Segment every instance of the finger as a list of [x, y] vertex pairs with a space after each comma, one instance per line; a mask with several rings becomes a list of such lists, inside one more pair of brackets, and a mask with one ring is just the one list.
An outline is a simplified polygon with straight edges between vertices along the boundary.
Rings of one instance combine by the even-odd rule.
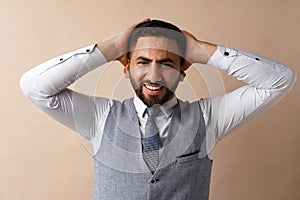
[[151, 21], [151, 19], [149, 18], [144, 18], [144, 19], [140, 21], [137, 23], [133, 24], [126, 29], [128, 30], [132, 30], [139, 24], [145, 22]]
[[185, 30], [181, 30], [186, 37], [191, 38], [197, 41], [197, 39], [194, 35], [189, 32]]
[[149, 18], [145, 18], [141, 21], [144, 22], [151, 21], [151, 19]]

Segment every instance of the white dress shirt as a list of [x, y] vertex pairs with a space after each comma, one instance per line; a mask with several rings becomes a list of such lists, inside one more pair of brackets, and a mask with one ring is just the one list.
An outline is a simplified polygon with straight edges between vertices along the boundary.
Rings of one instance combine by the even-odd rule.
[[[224, 71], [242, 81], [246, 83], [246, 85], [222, 96], [200, 99], [199, 101], [205, 122], [207, 135], [206, 140], [206, 147], [210, 158], [217, 142], [237, 127], [239, 127], [260, 114], [280, 100], [293, 86], [296, 76], [293, 70], [277, 62], [256, 55], [226, 47], [219, 46], [208, 62], [207, 64]], [[113, 100], [103, 97], [96, 97], [90, 96], [73, 91], [67, 88], [71, 84], [82, 76], [107, 62], [105, 58], [96, 45], [93, 45], [58, 57], [41, 64], [30, 70], [23, 75], [20, 81], [21, 88], [25, 94], [33, 103], [47, 114], [80, 134], [90, 141], [93, 147], [94, 155], [98, 152], [100, 145], [106, 119], [108, 115], [110, 108], [113, 104]], [[160, 131], [160, 139], [163, 140], [167, 137], [167, 131], [171, 120], [173, 108], [177, 103], [177, 98], [175, 97], [161, 106], [163, 113], [154, 119]], [[143, 116], [146, 107], [140, 99], [135, 96], [134, 103], [140, 123], [140, 130], [143, 135], [147, 116]]]

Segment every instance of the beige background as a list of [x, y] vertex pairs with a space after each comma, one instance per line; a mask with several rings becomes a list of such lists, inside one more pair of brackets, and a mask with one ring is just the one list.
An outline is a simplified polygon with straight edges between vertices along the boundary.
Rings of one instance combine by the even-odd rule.
[[[18, 0], [0, 0], [0, 23], [1, 89], [0, 172], [0, 200], [31, 200], [40, 199], [71, 200], [91, 199], [93, 186], [93, 165], [92, 158], [76, 134], [51, 119], [37, 109], [23, 96], [18, 83], [21, 75], [34, 66], [55, 56], [105, 39], [144, 17], [164, 19], [192, 32], [201, 39], [257, 53], [277, 60], [290, 66], [300, 74], [299, 60], [300, 46], [300, 2], [296, 0], [228, 0], [224, 1], [192, 0], [165, 0], [134, 0], [96, 0], [92, 1], [60, 0]], [[264, 200], [268, 199], [277, 200], [300, 200], [300, 156], [300, 124], [299, 117], [300, 107], [299, 80], [289, 95], [262, 116], [238, 130], [219, 143], [215, 155], [211, 186], [210, 200]], [[237, 88], [240, 83], [222, 74], [227, 91]], [[194, 82], [191, 71], [188, 75], [190, 82]]]

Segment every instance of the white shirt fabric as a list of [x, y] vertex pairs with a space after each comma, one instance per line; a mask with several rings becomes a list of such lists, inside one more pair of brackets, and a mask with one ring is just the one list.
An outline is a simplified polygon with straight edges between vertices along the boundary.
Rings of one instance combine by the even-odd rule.
[[[246, 83], [246, 85], [222, 96], [206, 98], [199, 100], [206, 126], [206, 145], [208, 156], [212, 159], [214, 149], [218, 141], [226, 135], [238, 127], [253, 119], [273, 105], [289, 92], [295, 82], [296, 76], [293, 70], [275, 61], [270, 60], [263, 57], [226, 47], [219, 46], [208, 62], [208, 64], [226, 72], [230, 75]], [[82, 76], [107, 62], [105, 58], [96, 45], [92, 45], [85, 48], [80, 49], [58, 57], [41, 64], [30, 70], [23, 75], [20, 81], [21, 87], [24, 93], [35, 105], [47, 114], [80, 134], [90, 141], [93, 147], [94, 156], [98, 152], [100, 145], [106, 119], [113, 101], [107, 98], [90, 96], [73, 91], [67, 87]], [[171, 120], [173, 108], [177, 103], [176, 97], [175, 97], [161, 106], [162, 114], [156, 117], [155, 121], [159, 129], [160, 135], [160, 139], [163, 140], [167, 137], [167, 131]], [[135, 96], [134, 103], [140, 123], [140, 129], [143, 135], [147, 117], [145, 114], [146, 105], [139, 98]]]

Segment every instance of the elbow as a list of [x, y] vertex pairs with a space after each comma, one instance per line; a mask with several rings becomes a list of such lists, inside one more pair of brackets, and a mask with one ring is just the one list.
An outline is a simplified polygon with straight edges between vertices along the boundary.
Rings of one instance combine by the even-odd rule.
[[286, 67], [284, 73], [282, 73], [281, 77], [274, 82], [273, 87], [274, 90], [279, 91], [277, 92], [283, 96], [287, 95], [293, 87], [295, 83], [296, 79], [297, 76], [295, 71], [293, 69]]
[[292, 89], [295, 83], [297, 76], [296, 72], [292, 69], [291, 68], [287, 68], [286, 75], [286, 87], [288, 91]]
[[22, 75], [19, 81], [19, 84], [21, 89], [26, 97], [28, 97], [30, 94], [29, 80], [28, 79], [27, 73], [26, 73]]
[[295, 83], [296, 79], [297, 76], [295, 71], [292, 69], [283, 65], [281, 65], [281, 71], [278, 71], [277, 77], [274, 77], [274, 79], [270, 81], [273, 82], [270, 86], [271, 86], [270, 89], [271, 90], [275, 92], [276, 90], [276, 93], [281, 95], [284, 96], [292, 89]]
[[29, 72], [26, 72], [26, 73], [22, 75], [19, 81], [19, 83], [20, 87], [24, 94], [27, 98], [32, 99], [33, 97], [40, 96], [37, 89], [37, 85], [35, 83], [34, 79], [31, 77]]

